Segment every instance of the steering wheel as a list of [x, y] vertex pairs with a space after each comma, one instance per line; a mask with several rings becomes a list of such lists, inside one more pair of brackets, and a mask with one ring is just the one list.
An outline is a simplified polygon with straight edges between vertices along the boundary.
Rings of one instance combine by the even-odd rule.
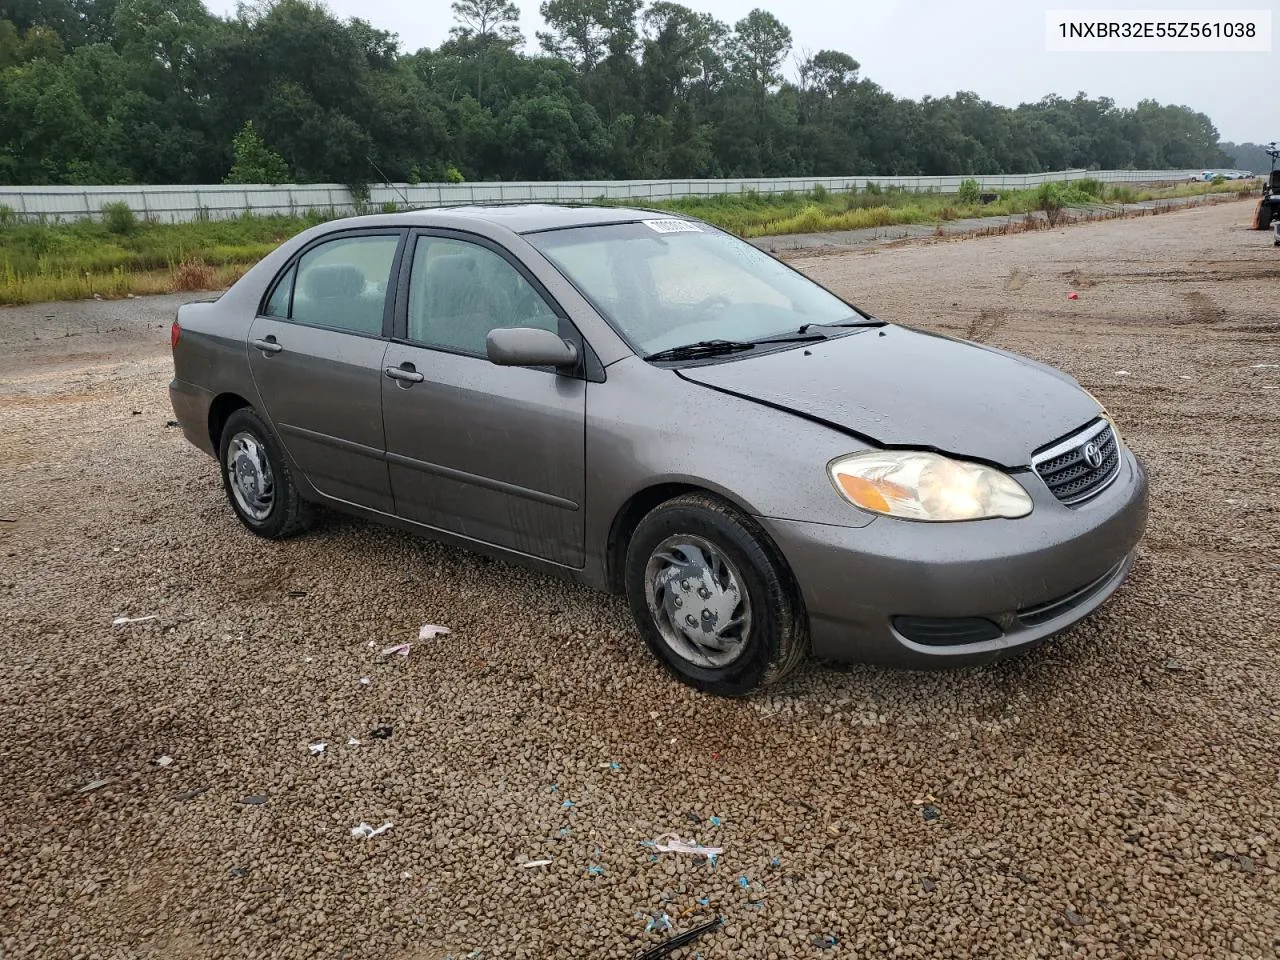
[[727, 308], [733, 304], [726, 296], [716, 294], [707, 297], [693, 306], [692, 311], [696, 316], [700, 317], [713, 308]]

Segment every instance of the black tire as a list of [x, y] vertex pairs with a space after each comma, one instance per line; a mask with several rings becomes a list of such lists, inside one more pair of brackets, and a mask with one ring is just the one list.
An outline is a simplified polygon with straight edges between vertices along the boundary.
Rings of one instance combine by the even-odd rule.
[[1257, 218], [1257, 229], [1262, 230], [1266, 230], [1270, 228], [1273, 217], [1273, 213], [1270, 204], [1265, 203], [1260, 206]]
[[[302, 499], [293, 480], [286, 461], [272, 431], [251, 408], [245, 407], [233, 412], [228, 418], [219, 437], [219, 467], [225, 495], [234, 513], [251, 532], [266, 539], [283, 539], [294, 536], [308, 529], [314, 523], [314, 507]], [[260, 516], [256, 516], [237, 498], [228, 464], [228, 452], [234, 439], [240, 441], [246, 437], [253, 438], [261, 457], [269, 468], [271, 496], [269, 505]]]
[[[654, 655], [680, 680], [700, 690], [722, 696], [741, 696], [784, 679], [802, 663], [808, 650], [807, 618], [788, 569], [776, 547], [751, 519], [726, 502], [706, 494], [688, 494], [660, 504], [643, 518], [628, 541], [623, 580], [630, 608], [641, 633]], [[681, 655], [666, 638], [649, 602], [650, 563], [659, 563], [657, 551], [666, 541], [691, 536], [720, 552], [740, 579], [739, 595], [746, 593], [749, 626], [733, 649], [738, 651], [731, 661], [721, 666], [698, 664]], [[674, 580], [666, 582], [674, 590]]]

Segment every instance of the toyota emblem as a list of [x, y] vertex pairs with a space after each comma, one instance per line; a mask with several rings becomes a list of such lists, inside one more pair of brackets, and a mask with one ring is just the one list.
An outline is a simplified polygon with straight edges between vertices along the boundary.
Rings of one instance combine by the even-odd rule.
[[1082, 452], [1084, 460], [1090, 468], [1097, 469], [1103, 464], [1103, 455], [1101, 450], [1096, 442], [1092, 441], [1084, 446]]

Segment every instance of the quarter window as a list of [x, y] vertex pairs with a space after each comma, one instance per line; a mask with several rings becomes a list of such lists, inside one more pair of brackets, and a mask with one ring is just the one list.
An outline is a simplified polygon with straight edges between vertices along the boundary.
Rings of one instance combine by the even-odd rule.
[[415, 246], [409, 285], [407, 337], [415, 343], [452, 352], [485, 356], [487, 334], [495, 328], [534, 327], [559, 332], [559, 318], [532, 285], [504, 257], [478, 244], [441, 237], [419, 237]]
[[[313, 248], [301, 257], [297, 265], [290, 317], [293, 321], [372, 335], [381, 335], [383, 328], [383, 317], [391, 269], [399, 240], [396, 235], [346, 237], [327, 242]], [[277, 298], [274, 292], [269, 309]]]
[[282, 319], [288, 319], [290, 302], [296, 270], [296, 266], [290, 268], [287, 272], [277, 283], [266, 306], [264, 316]]

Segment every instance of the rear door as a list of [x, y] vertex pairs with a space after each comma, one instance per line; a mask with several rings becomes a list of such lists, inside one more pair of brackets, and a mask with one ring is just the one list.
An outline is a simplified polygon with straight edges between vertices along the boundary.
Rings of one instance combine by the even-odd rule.
[[416, 233], [405, 255], [395, 335], [387, 351], [382, 389], [388, 465], [398, 515], [445, 531], [571, 567], [583, 566], [586, 380], [540, 368], [499, 367], [486, 360], [485, 343], [488, 331], [500, 327], [543, 327], [577, 339], [577, 332], [533, 277], [498, 246], [466, 235], [426, 231]]
[[382, 231], [339, 233], [308, 246], [279, 277], [250, 329], [248, 351], [251, 371], [266, 412], [296, 464], [319, 493], [338, 500], [389, 513], [394, 511], [386, 462], [382, 417], [382, 368], [392, 320], [396, 267], [406, 231]]

